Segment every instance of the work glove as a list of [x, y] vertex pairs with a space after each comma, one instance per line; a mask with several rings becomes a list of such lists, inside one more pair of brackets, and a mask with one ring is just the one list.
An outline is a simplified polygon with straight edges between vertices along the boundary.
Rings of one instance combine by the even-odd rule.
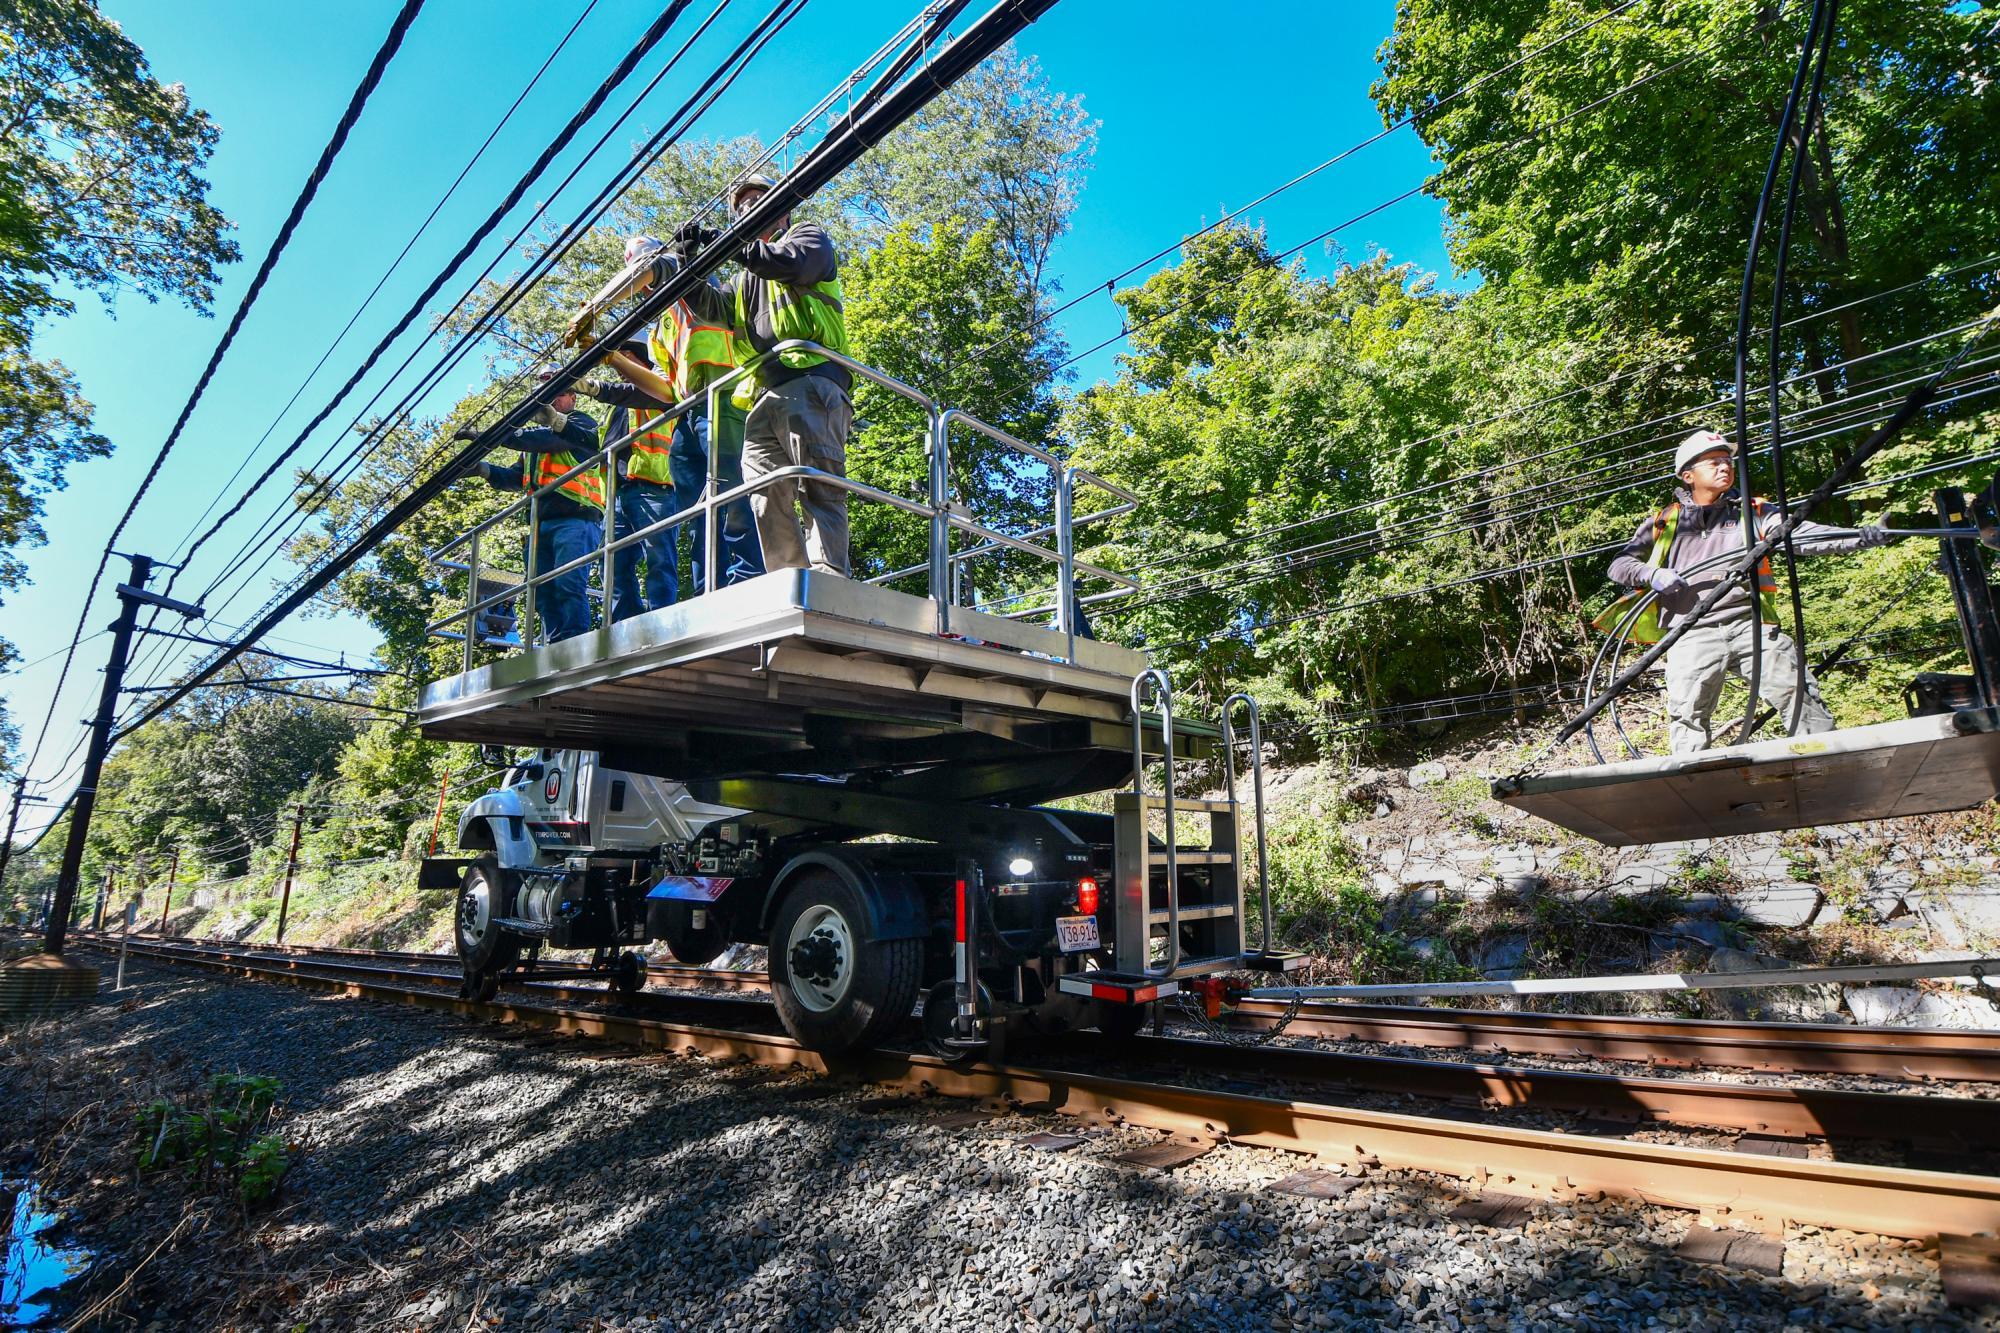
[[1860, 549], [1868, 549], [1888, 544], [1893, 538], [1893, 534], [1881, 525], [1864, 525], [1858, 528], [1859, 544]]
[[565, 429], [568, 419], [567, 414], [558, 411], [548, 404], [541, 404], [536, 407], [532, 415], [533, 420], [559, 434]]
[[493, 473], [493, 464], [484, 460], [480, 460], [474, 466], [474, 471], [481, 479], [491, 482]]
[[696, 221], [691, 221], [681, 225], [675, 232], [673, 238], [683, 254], [690, 256], [711, 243], [721, 234], [718, 230]]
[[1681, 574], [1671, 568], [1661, 567], [1650, 572], [1648, 580], [1650, 587], [1657, 593], [1664, 597], [1672, 596], [1689, 586]]
[[469, 442], [476, 440], [482, 433], [481, 427], [474, 423], [466, 423], [457, 428], [452, 437], [455, 440]]

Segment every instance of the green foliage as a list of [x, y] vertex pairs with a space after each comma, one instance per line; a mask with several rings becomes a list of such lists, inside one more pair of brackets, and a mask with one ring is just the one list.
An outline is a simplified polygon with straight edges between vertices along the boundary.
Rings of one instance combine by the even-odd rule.
[[[120, 290], [136, 291], [151, 302], [166, 296], [206, 312], [219, 266], [239, 257], [224, 216], [208, 202], [204, 171], [218, 132], [180, 86], [157, 82], [140, 50], [88, 0], [16, 0], [0, 7], [0, 594], [20, 585], [27, 573], [18, 551], [46, 540], [39, 521], [47, 494], [62, 487], [69, 466], [110, 453], [109, 441], [91, 429], [92, 408], [63, 364], [31, 355], [32, 321], [71, 310], [56, 284], [98, 294], [108, 305]], [[0, 708], [0, 761], [12, 752], [13, 732]], [[14, 657], [12, 645], [0, 639], [0, 669]]]
[[[1053, 370], [1035, 342], [1016, 336], [1035, 318], [1035, 293], [1022, 284], [1000, 241], [998, 225], [949, 219], [924, 230], [907, 222], [893, 229], [846, 271], [849, 329], [857, 358], [948, 404], [1027, 441], [1043, 443], [1054, 412], [1048, 389]], [[983, 435], [960, 426], [952, 437], [953, 492], [981, 521], [1002, 531], [1017, 531], [1053, 521], [1053, 500], [1046, 469], [1029, 464]], [[927, 496], [926, 412], [900, 395], [862, 381], [854, 394], [859, 425], [849, 443], [849, 474], [896, 494]], [[869, 575], [924, 562], [927, 547], [927, 525], [887, 506], [858, 504], [851, 507], [858, 572]], [[977, 588], [992, 593], [1004, 583], [1013, 563], [988, 557], [970, 566]]]
[[292, 1154], [282, 1134], [268, 1132], [283, 1086], [273, 1077], [220, 1073], [211, 1076], [203, 1102], [186, 1108], [167, 1098], [157, 1098], [135, 1111], [133, 1138], [138, 1171], [149, 1173], [177, 1167], [196, 1191], [225, 1193], [246, 1205], [263, 1202], [275, 1194], [292, 1163]]

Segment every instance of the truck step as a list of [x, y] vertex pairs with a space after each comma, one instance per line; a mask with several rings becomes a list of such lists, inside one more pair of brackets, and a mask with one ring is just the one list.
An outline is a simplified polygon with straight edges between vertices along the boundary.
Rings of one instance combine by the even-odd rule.
[[1100, 970], [1066, 974], [1057, 980], [1060, 992], [1113, 1003], [1132, 1004], [1145, 1004], [1177, 994], [1179, 990], [1177, 983], [1169, 979]]
[[[1186, 811], [1216, 814], [1235, 813], [1237, 805], [1227, 800], [1186, 798], [1176, 797], [1173, 802], [1176, 812]], [[1145, 795], [1139, 798], [1141, 805], [1148, 809], [1162, 809], [1166, 803], [1164, 797], [1156, 795]]]
[[[1225, 849], [1181, 848], [1175, 852], [1179, 866], [1208, 866], [1234, 864], [1238, 859], [1236, 853]], [[1155, 851], [1150, 854], [1150, 863], [1155, 867], [1166, 867], [1169, 863], [1166, 851]]]
[[[1224, 918], [1236, 915], [1235, 904], [1212, 904], [1185, 905], [1180, 908], [1179, 919], [1183, 923]], [[1166, 909], [1155, 909], [1148, 914], [1149, 923], [1156, 924], [1168, 922], [1171, 916]]]
[[1245, 954], [1241, 961], [1241, 966], [1248, 970], [1265, 972], [1282, 973], [1298, 970], [1305, 965], [1307, 955], [1296, 951], [1274, 949], [1268, 952], [1252, 951]]
[[548, 924], [513, 918], [498, 918], [492, 923], [512, 933], [530, 936], [536, 938], [546, 938], [552, 933], [553, 927]]

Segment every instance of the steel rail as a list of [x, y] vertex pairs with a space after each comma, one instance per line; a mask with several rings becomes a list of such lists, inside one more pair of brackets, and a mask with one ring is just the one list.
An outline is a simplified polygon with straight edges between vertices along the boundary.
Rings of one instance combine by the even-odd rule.
[[[1678, 1126], [1839, 1138], [1907, 1138], [1911, 1130], [1911, 1111], [1921, 1110], [1925, 1138], [1974, 1145], [2000, 1140], [2000, 1101], [1771, 1085], [1644, 1078], [1523, 1066], [1504, 1066], [1291, 1047], [1247, 1047], [1181, 1037], [1153, 1037], [1119, 1048], [1119, 1057], [1180, 1069], [1250, 1074], [1277, 1082], [1342, 1086], [1376, 1093], [1415, 1096], [1492, 1109], [1524, 1108]], [[442, 987], [454, 987], [456, 976], [367, 963], [262, 954], [251, 950], [142, 943], [132, 947], [140, 957], [266, 968], [290, 977], [316, 975], [385, 985], [418, 981]], [[764, 1002], [733, 997], [617, 996], [599, 984], [581, 985], [566, 977], [546, 983], [527, 979], [520, 989], [542, 1001], [590, 1005], [639, 1001], [666, 1007], [693, 1005], [727, 1013], [729, 1022], [768, 1026], [774, 1015]], [[1106, 1056], [1104, 1040], [1080, 1035], [1049, 1048], [1101, 1060]]]
[[829, 1073], [919, 1094], [974, 1100], [995, 1108], [1056, 1113], [1094, 1123], [1152, 1128], [1177, 1136], [1308, 1154], [1341, 1166], [1417, 1170], [1472, 1180], [1485, 1187], [1560, 1199], [1602, 1193], [1773, 1225], [1787, 1220], [1885, 1235], [1923, 1238], [2000, 1229], [2000, 1178], [1645, 1143], [1154, 1084], [1097, 1075], [1017, 1067], [957, 1066], [932, 1056], [876, 1052], [852, 1059], [830, 1060], [783, 1036], [725, 1030], [629, 1015], [466, 1000], [440, 990], [287, 971], [251, 962], [187, 957], [178, 962], [226, 974], [283, 980], [352, 996], [664, 1051], [684, 1052]]

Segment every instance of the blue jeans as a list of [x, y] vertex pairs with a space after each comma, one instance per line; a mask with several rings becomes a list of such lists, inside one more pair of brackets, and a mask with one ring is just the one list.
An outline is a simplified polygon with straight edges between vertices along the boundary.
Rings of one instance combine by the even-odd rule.
[[[718, 552], [722, 567], [718, 585], [727, 586], [764, 573], [764, 563], [749, 500], [741, 497], [722, 508]], [[701, 495], [708, 468], [706, 417], [689, 414], [676, 431], [670, 453], [670, 464], [678, 493], [684, 493], [683, 508], [693, 506]], [[742, 461], [745, 417], [740, 410], [725, 403], [717, 416], [718, 490], [727, 490], [743, 483]], [[705, 524], [698, 513], [686, 524], [693, 538], [693, 566], [696, 588], [702, 587], [705, 562]]]
[[[693, 592], [702, 588], [705, 563], [705, 523], [698, 512], [682, 523], [670, 526], [614, 553], [613, 621], [672, 604], [679, 600], [678, 555], [680, 532], [685, 528], [692, 537]], [[677, 422], [669, 452], [670, 486], [649, 482], [624, 481], [618, 486], [616, 536], [623, 537], [676, 514], [686, 512], [699, 503], [707, 475], [706, 418], [690, 413]], [[723, 508], [719, 550], [722, 563], [721, 584], [727, 585], [761, 574], [764, 568], [748, 501], [740, 498]], [[721, 414], [719, 485], [723, 490], [741, 483], [742, 413], [725, 407]], [[646, 567], [642, 594], [638, 565], [643, 555]]]
[[[615, 622], [678, 601], [677, 524], [656, 531], [637, 542], [619, 548], [614, 554], [614, 588], [610, 614]], [[680, 512], [685, 506], [680, 500], [680, 487], [627, 479], [617, 484], [615, 534], [619, 540]], [[643, 556], [645, 567], [643, 597], [638, 566]]]
[[[586, 563], [536, 587], [536, 609], [544, 642], [557, 642], [589, 631], [593, 627], [588, 595], [590, 568]], [[574, 517], [545, 520], [539, 524], [535, 569], [538, 575], [599, 550], [602, 532], [601, 520]]]

